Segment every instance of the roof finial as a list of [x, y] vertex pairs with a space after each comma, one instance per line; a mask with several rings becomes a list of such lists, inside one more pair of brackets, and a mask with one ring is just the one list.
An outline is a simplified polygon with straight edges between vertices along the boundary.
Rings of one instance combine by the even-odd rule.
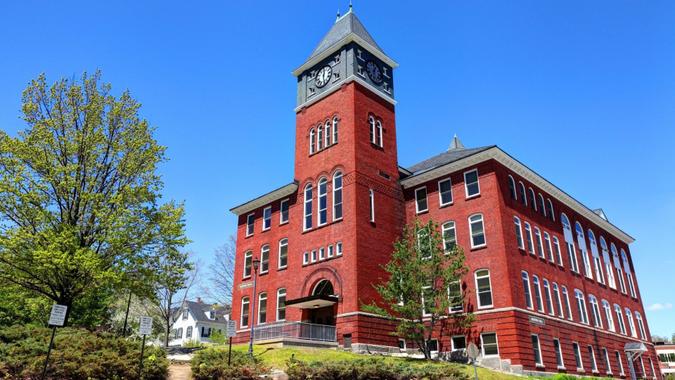
[[449, 147], [448, 151], [463, 149], [465, 149], [464, 145], [462, 143], [458, 137], [456, 133], [453, 138]]
[[341, 17], [339, 7], [337, 11], [336, 21]]
[[353, 11], [352, 10], [352, 0], [350, 0], [349, 3], [349, 12]]

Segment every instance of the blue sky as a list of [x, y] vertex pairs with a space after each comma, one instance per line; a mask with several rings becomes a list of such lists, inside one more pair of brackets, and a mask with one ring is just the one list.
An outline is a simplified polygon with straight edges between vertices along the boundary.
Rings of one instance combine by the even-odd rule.
[[[383, 49], [401, 65], [395, 74], [399, 160], [404, 167], [444, 150], [455, 132], [468, 147], [496, 144], [593, 209], [602, 206], [612, 221], [636, 238], [632, 251], [644, 303], [653, 309], [647, 312], [652, 333], [666, 335], [675, 332], [675, 302], [671, 277], [675, 272], [675, 175], [675, 127], [675, 1], [592, 1], [444, 1], [406, 2], [356, 0], [354, 10]], [[166, 197], [186, 201], [190, 247], [206, 266], [215, 250], [235, 229], [235, 219], [228, 208], [291, 181], [293, 164], [295, 81], [290, 72], [302, 63], [334, 21], [336, 9], [346, 10], [348, 0], [281, 1], [207, 1], [50, 2], [24, 1], [0, 2], [0, 128], [14, 134], [25, 126], [19, 119], [21, 90], [42, 71], [50, 81], [100, 69], [116, 91], [127, 89], [143, 104], [142, 115], [157, 127], [157, 139], [168, 148], [169, 161], [162, 166]]]

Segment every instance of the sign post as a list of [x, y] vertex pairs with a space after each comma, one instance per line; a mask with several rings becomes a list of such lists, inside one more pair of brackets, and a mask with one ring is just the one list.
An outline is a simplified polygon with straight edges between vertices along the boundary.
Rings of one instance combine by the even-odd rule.
[[476, 365], [476, 360], [480, 354], [480, 350], [478, 348], [475, 343], [471, 342], [468, 344], [467, 351], [467, 355], [470, 360], [471, 360], [474, 370], [475, 380], [478, 380], [478, 377]]
[[139, 374], [138, 376], [140, 380], [142, 378], [143, 362], [145, 344], [146, 336], [151, 334], [152, 330], [153, 321], [152, 317], [145, 316], [141, 316], [140, 319], [139, 333], [142, 335], [142, 341], [140, 358], [139, 367]]
[[228, 320], [227, 327], [227, 333], [229, 349], [228, 352], [228, 366], [230, 366], [231, 362], [231, 356], [232, 338], [237, 335], [236, 334], [236, 321], [232, 320]]
[[60, 327], [64, 325], [66, 313], [67, 313], [67, 306], [63, 305], [54, 304], [52, 307], [48, 323], [52, 328], [52, 332], [45, 361], [41, 378], [44, 379], [46, 375], [48, 367], [50, 355], [52, 348], [57, 326]]

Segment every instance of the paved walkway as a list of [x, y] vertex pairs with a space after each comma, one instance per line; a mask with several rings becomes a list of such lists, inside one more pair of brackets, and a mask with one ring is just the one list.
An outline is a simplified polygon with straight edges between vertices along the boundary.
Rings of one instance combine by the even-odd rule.
[[169, 380], [191, 380], [192, 376], [191, 369], [189, 363], [172, 363], [169, 367]]

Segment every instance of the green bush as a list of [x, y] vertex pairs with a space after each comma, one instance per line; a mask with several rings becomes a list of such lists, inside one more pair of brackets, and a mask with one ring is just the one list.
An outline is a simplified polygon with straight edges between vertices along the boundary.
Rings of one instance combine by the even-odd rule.
[[[138, 365], [140, 357], [140, 341], [132, 341], [107, 333], [99, 333], [73, 328], [59, 328], [57, 330], [47, 375], [47, 379], [129, 379], [138, 378]], [[52, 329], [33, 326], [12, 326], [0, 329], [0, 378], [25, 379], [37, 379], [41, 375]], [[166, 379], [168, 370], [168, 361], [163, 350], [149, 346], [145, 348], [143, 380]]]
[[391, 380], [468, 380], [467, 376], [456, 368], [447, 365], [431, 364], [414, 364], [403, 362], [386, 362], [383, 358], [374, 357], [348, 361], [306, 363], [295, 360], [289, 360], [287, 371], [290, 380], [355, 380], [368, 379]]
[[217, 380], [249, 380], [256, 379], [261, 375], [267, 372], [268, 368], [264, 367], [258, 362], [250, 358], [247, 354], [232, 350], [231, 365], [228, 367], [228, 350], [220, 348], [212, 347], [197, 351], [192, 360], [191, 364], [193, 379], [198, 380], [216, 379]]

